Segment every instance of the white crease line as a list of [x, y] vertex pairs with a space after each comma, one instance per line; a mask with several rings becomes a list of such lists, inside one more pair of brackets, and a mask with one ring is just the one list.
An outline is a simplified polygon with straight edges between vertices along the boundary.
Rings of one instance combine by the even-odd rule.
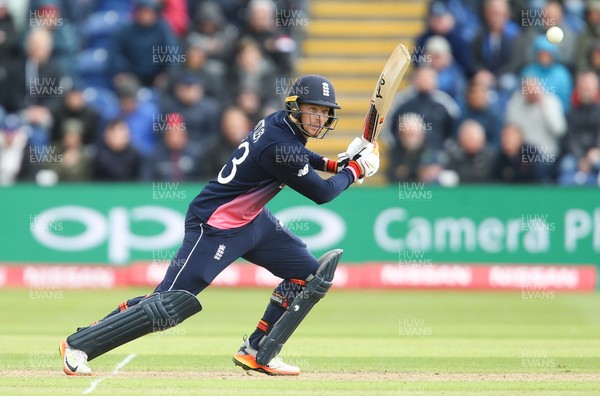
[[116, 366], [112, 373], [112, 375], [116, 375], [119, 371], [122, 368], [126, 365], [132, 360], [136, 357], [136, 354], [131, 354], [128, 356]]
[[100, 378], [92, 382], [88, 388], [82, 394], [86, 395], [92, 393], [99, 383], [108, 378], [110, 378], [115, 375], [119, 373], [119, 370], [123, 368], [125, 366], [132, 360], [136, 357], [136, 354], [130, 354], [124, 359], [115, 366], [115, 368], [109, 376], [104, 378]]
[[97, 385], [105, 379], [106, 378], [101, 378], [92, 382], [88, 389], [87, 389], [81, 394], [85, 395], [90, 394], [95, 389]]

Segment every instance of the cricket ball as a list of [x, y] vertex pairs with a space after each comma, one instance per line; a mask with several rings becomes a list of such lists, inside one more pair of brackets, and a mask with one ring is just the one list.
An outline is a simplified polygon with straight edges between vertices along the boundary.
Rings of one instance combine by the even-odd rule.
[[564, 34], [561, 28], [556, 26], [553, 26], [547, 30], [546, 35], [548, 41], [554, 44], [557, 44], [561, 42], [564, 36]]

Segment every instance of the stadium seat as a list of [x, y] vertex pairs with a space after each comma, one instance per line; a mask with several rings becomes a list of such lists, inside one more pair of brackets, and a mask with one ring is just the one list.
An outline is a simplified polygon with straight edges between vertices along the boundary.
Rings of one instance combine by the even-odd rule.
[[96, 11], [112, 11], [110, 10], [116, 11], [120, 13], [128, 13], [131, 11], [133, 2], [132, 0], [105, 0], [97, 2], [96, 7]]
[[119, 103], [115, 94], [109, 89], [101, 87], [89, 87], [84, 90], [84, 98], [87, 104], [88, 104], [99, 112], [101, 116], [104, 120], [109, 120], [115, 118], [119, 112]]
[[96, 48], [84, 50], [78, 53], [76, 59], [76, 68], [86, 86], [99, 86], [107, 88], [111, 88], [108, 59], [108, 51], [103, 48]]
[[138, 91], [137, 95], [137, 99], [142, 102], [149, 102], [154, 104], [158, 106], [160, 102], [160, 93], [157, 89], [153, 88], [143, 87]]
[[130, 20], [129, 12], [121, 12], [114, 10], [108, 11], [101, 11], [91, 14], [83, 25], [81, 30], [83, 47], [86, 48], [108, 48], [112, 35]]

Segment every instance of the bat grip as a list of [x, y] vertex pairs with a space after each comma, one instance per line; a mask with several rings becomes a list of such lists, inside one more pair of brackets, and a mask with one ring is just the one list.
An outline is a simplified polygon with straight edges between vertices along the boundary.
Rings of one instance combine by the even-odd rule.
[[356, 159], [360, 158], [361, 154], [366, 148], [367, 147], [362, 147], [364, 148], [361, 148], [359, 152], [351, 159], [354, 160], [358, 160]]

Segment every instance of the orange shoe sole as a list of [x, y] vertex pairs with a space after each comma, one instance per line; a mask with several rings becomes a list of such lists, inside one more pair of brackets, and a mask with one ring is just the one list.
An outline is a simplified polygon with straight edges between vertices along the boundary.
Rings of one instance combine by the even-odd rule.
[[269, 367], [260, 365], [256, 362], [255, 358], [251, 355], [235, 354], [233, 359], [234, 364], [241, 367], [245, 370], [250, 370], [260, 372], [268, 375], [277, 376], [296, 376], [300, 373], [286, 371], [276, 370]]
[[63, 357], [63, 371], [68, 375], [73, 376], [76, 374], [68, 369], [64, 361], [65, 352], [67, 347], [67, 343], [66, 340], [64, 340], [60, 343], [59, 348], [59, 352], [62, 359]]

